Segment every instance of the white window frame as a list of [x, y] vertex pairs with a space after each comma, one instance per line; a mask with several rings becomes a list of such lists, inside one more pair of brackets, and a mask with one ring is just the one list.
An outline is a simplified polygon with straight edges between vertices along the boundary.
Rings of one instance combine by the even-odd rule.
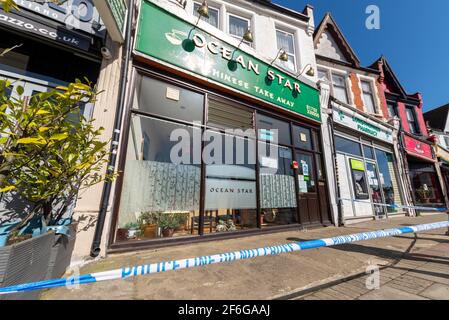
[[[276, 38], [276, 42], [277, 50], [284, 49], [284, 50], [289, 57], [293, 57], [294, 61], [294, 70], [291, 70], [286, 67], [283, 63], [279, 63], [279, 65], [285, 69], [291, 71], [296, 72], [298, 71], [297, 56], [296, 49], [296, 45], [295, 34], [291, 32], [285, 31], [284, 29], [277, 27], [275, 27]], [[293, 53], [288, 53], [290, 52], [285, 51], [285, 48], [279, 48], [277, 45], [277, 32], [280, 32], [292, 37], [293, 43]]]
[[[241, 15], [231, 12], [227, 12], [226, 31], [227, 34], [233, 38], [239, 40], [237, 41], [241, 41], [243, 39], [230, 33], [230, 21], [229, 21], [231, 16], [239, 19], [244, 20], [248, 22], [248, 29], [250, 29], [251, 30], [251, 18], [247, 18]], [[251, 47], [253, 46], [253, 44], [245, 41], [243, 41], [243, 43]], [[253, 31], [252, 29], [252, 33], [254, 37], [254, 30]]]
[[347, 102], [341, 101], [344, 103], [346, 103], [350, 105], [352, 104], [351, 100], [351, 96], [349, 90], [348, 82], [347, 80], [348, 78], [348, 74], [346, 74], [338, 72], [334, 72], [333, 70], [329, 70], [331, 86], [332, 86], [332, 90], [331, 92], [333, 97], [335, 98], [334, 91], [335, 83], [334, 85], [333, 77], [335, 76], [342, 77], [344, 81], [345, 85], [345, 90], [347, 101]]
[[[209, 10], [211, 9], [217, 11], [218, 13], [217, 17], [218, 19], [218, 25], [216, 26], [210, 24], [206, 21], [204, 21], [213, 27], [214, 27], [218, 29], [221, 29], [221, 23], [222, 25], [221, 18], [221, 10], [213, 4], [212, 5], [208, 4]], [[202, 3], [195, 1], [194, 1], [192, 5], [192, 13], [197, 19], [197, 16], [195, 16], [195, 5], [197, 5], [201, 6]]]
[[[364, 103], [365, 109], [366, 112], [370, 114], [371, 113], [375, 115], [377, 115], [379, 114], [379, 110], [378, 105], [376, 99], [375, 92], [375, 88], [371, 79], [365, 78], [359, 76], [360, 86], [361, 91], [362, 95], [362, 99]], [[363, 87], [363, 83], [367, 83], [369, 86], [371, 90], [370, 93], [373, 100], [373, 109], [374, 107], [373, 113], [367, 110], [366, 107], [366, 102], [364, 96], [365, 93]]]

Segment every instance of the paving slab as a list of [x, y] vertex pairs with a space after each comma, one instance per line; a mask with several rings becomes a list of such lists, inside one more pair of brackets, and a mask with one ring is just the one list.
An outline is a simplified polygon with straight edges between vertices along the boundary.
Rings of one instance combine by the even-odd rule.
[[442, 300], [449, 300], [449, 285], [445, 285], [436, 283], [431, 286], [422, 292], [421, 291], [420, 295], [431, 299]]
[[392, 287], [386, 285], [377, 290], [374, 290], [358, 298], [360, 300], [428, 300], [427, 298], [417, 295], [402, 291]]

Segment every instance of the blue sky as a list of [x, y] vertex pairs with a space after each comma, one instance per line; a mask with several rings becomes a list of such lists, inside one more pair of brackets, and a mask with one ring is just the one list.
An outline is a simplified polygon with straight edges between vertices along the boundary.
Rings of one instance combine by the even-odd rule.
[[[424, 101], [424, 112], [449, 102], [449, 28], [448, 24], [449, 0], [307, 0], [273, 0], [273, 2], [301, 12], [306, 4], [310, 4], [314, 7], [317, 26], [327, 11], [331, 12], [334, 18], [364, 66], [368, 66], [383, 54], [387, 59], [407, 92], [409, 93], [422, 92]], [[368, 30], [365, 26], [365, 22], [368, 16], [365, 12], [367, 6], [373, 4], [379, 6], [381, 26], [379, 30]]]

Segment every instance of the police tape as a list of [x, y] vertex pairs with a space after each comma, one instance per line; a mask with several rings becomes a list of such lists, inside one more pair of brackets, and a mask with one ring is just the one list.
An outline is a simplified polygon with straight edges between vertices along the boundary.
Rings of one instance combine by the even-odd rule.
[[353, 199], [349, 199], [341, 198], [338, 200], [343, 201], [358, 202], [362, 203], [371, 204], [378, 206], [389, 207], [397, 209], [401, 208], [406, 209], [425, 210], [430, 211], [445, 212], [449, 211], [449, 209], [445, 208], [426, 207], [420, 206], [408, 206], [393, 204], [386, 204], [382, 203], [368, 202], [365, 200]]
[[441, 222], [383, 230], [347, 235], [337, 236], [331, 238], [301, 242], [291, 243], [255, 249], [244, 250], [186, 259], [168, 261], [130, 267], [66, 278], [36, 282], [0, 288], [0, 295], [22, 292], [47, 289], [66, 286], [70, 288], [76, 285], [100, 282], [112, 280], [123, 279], [151, 274], [216, 264], [248, 259], [265, 256], [270, 256], [304, 250], [345, 244], [355, 242], [425, 231], [449, 227], [449, 221]]

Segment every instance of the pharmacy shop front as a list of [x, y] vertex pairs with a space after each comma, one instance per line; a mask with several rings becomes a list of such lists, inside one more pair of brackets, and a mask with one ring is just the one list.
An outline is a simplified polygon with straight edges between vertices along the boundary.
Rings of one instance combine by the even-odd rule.
[[[327, 185], [321, 145], [319, 91], [314, 87], [298, 80], [260, 60], [197, 28], [187, 37], [193, 26], [149, 2], [143, 2], [139, 28], [146, 32], [138, 32], [134, 54], [133, 79], [120, 160], [120, 175], [117, 184], [109, 249], [110, 252], [146, 247], [163, 246], [185, 242], [237, 237], [253, 233], [270, 232], [281, 229], [330, 225]], [[282, 84], [272, 78], [270, 74], [281, 74], [286, 81]], [[234, 52], [234, 60], [225, 59], [219, 52]], [[147, 22], [158, 20], [158, 26]]]
[[336, 154], [336, 167], [339, 192], [339, 207], [340, 217], [343, 223], [356, 222], [363, 219], [379, 219], [398, 214], [402, 214], [404, 210], [394, 208], [393, 205], [402, 205], [402, 196], [393, 143], [393, 129], [371, 119], [354, 109], [345, 107], [332, 101], [334, 129], [334, 142]]

